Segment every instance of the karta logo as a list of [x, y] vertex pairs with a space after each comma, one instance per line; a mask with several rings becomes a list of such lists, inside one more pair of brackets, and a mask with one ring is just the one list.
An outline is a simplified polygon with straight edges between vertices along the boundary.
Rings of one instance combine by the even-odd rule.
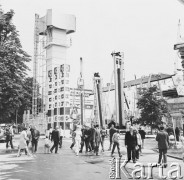
[[[181, 174], [181, 166], [177, 163], [174, 162], [170, 164], [171, 169], [168, 170], [166, 174], [164, 174], [163, 168], [164, 170], [164, 165], [159, 165], [156, 163], [147, 163], [146, 165], [142, 163], [135, 163], [134, 166], [135, 169], [131, 171], [131, 169], [126, 167], [128, 161], [126, 160], [127, 159], [123, 160], [120, 158], [113, 158], [109, 160], [110, 165], [110, 169], [109, 178], [112, 179], [124, 179], [125, 176], [128, 179], [152, 179], [156, 178], [153, 173], [153, 168], [158, 168], [158, 172], [159, 178], [164, 179], [172, 179], [176, 180], [183, 179], [183, 177]], [[147, 167], [147, 172], [146, 170]]]

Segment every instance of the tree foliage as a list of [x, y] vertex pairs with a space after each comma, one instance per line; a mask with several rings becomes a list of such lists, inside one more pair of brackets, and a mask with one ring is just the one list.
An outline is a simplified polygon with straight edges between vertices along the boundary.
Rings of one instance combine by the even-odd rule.
[[152, 128], [156, 127], [160, 124], [162, 123], [161, 120], [163, 116], [168, 114], [168, 109], [167, 102], [162, 98], [158, 95], [158, 90], [157, 86], [154, 86], [147, 89], [145, 87], [140, 93], [141, 97], [138, 99], [137, 106], [139, 110], [140, 108], [140, 118], [137, 120], [143, 125], [148, 125]]
[[[27, 97], [30, 91], [30, 83], [28, 88], [26, 81], [30, 80], [25, 78], [29, 69], [26, 63], [30, 61], [30, 57], [22, 48], [18, 32], [15, 25], [11, 22], [14, 15], [14, 10], [9, 10], [11, 11], [6, 13], [0, 12], [0, 84], [1, 88], [0, 93], [0, 122], [8, 122], [15, 115], [15, 111], [19, 109], [20, 107], [24, 105], [27, 100]], [[31, 102], [26, 102], [29, 104]]]

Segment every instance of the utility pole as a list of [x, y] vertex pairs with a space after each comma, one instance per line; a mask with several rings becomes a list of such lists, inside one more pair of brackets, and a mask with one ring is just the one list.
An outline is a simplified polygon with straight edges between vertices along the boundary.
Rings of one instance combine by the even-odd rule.
[[83, 65], [82, 56], [80, 59], [80, 77], [78, 79], [78, 89], [80, 89], [80, 98], [81, 112], [81, 125], [83, 125], [84, 118], [83, 120], [84, 116], [83, 110], [84, 108], [84, 104], [83, 103], [84, 99], [83, 95], [84, 97], [83, 93], [84, 91], [84, 87], [83, 72]]

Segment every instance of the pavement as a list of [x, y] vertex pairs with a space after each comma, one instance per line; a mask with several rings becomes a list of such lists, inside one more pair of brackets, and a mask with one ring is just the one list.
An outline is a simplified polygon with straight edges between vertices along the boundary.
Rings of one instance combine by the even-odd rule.
[[[111, 152], [107, 150], [109, 146], [109, 142], [106, 138], [105, 145], [105, 151], [104, 153], [100, 151], [100, 156], [88, 155], [84, 153], [80, 154], [76, 157], [74, 150], [69, 149], [71, 142], [71, 138], [63, 138], [63, 147], [60, 149], [58, 154], [53, 153], [51, 154], [43, 154], [43, 137], [40, 138], [38, 153], [31, 157], [24, 155], [24, 154], [20, 157], [16, 157], [17, 150], [18, 144], [18, 135], [14, 138], [14, 142], [15, 151], [7, 150], [6, 152], [5, 143], [0, 143], [0, 180], [34, 180], [61, 180], [59, 179], [68, 180], [99, 180], [97, 179], [105, 180], [109, 179], [110, 167], [109, 161], [114, 159], [110, 156]], [[156, 148], [156, 143], [154, 138], [149, 138], [145, 140], [145, 147], [142, 151], [143, 156], [141, 156], [137, 162], [144, 168], [144, 172], [145, 176], [151, 176], [148, 172], [148, 166], [152, 163], [157, 163], [158, 159], [158, 153], [152, 150]], [[133, 171], [137, 170], [141, 166], [135, 167], [136, 164], [129, 162], [126, 166], [121, 168], [119, 175], [119, 179], [129, 179]], [[162, 168], [164, 176], [170, 171], [175, 168], [170, 166], [172, 163], [176, 163], [179, 165], [182, 171], [184, 169], [184, 163], [179, 159], [168, 157], [168, 168]], [[120, 141], [120, 147], [122, 155], [123, 155], [120, 161], [122, 165], [126, 157], [126, 149], [124, 146], [124, 142], [123, 137]], [[152, 179], [161, 179], [159, 176], [159, 167], [154, 167], [152, 172]], [[114, 157], [118, 159], [117, 149], [115, 150]], [[184, 176], [184, 172], [181, 171], [181, 175]], [[176, 173], [172, 174], [176, 176]]]

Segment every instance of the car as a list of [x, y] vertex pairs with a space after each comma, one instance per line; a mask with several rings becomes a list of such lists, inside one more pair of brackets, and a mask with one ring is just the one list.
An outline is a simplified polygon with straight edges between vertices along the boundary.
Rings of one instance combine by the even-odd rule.
[[0, 142], [4, 143], [6, 140], [6, 135], [5, 137], [4, 132], [5, 131], [1, 130], [0, 135]]

